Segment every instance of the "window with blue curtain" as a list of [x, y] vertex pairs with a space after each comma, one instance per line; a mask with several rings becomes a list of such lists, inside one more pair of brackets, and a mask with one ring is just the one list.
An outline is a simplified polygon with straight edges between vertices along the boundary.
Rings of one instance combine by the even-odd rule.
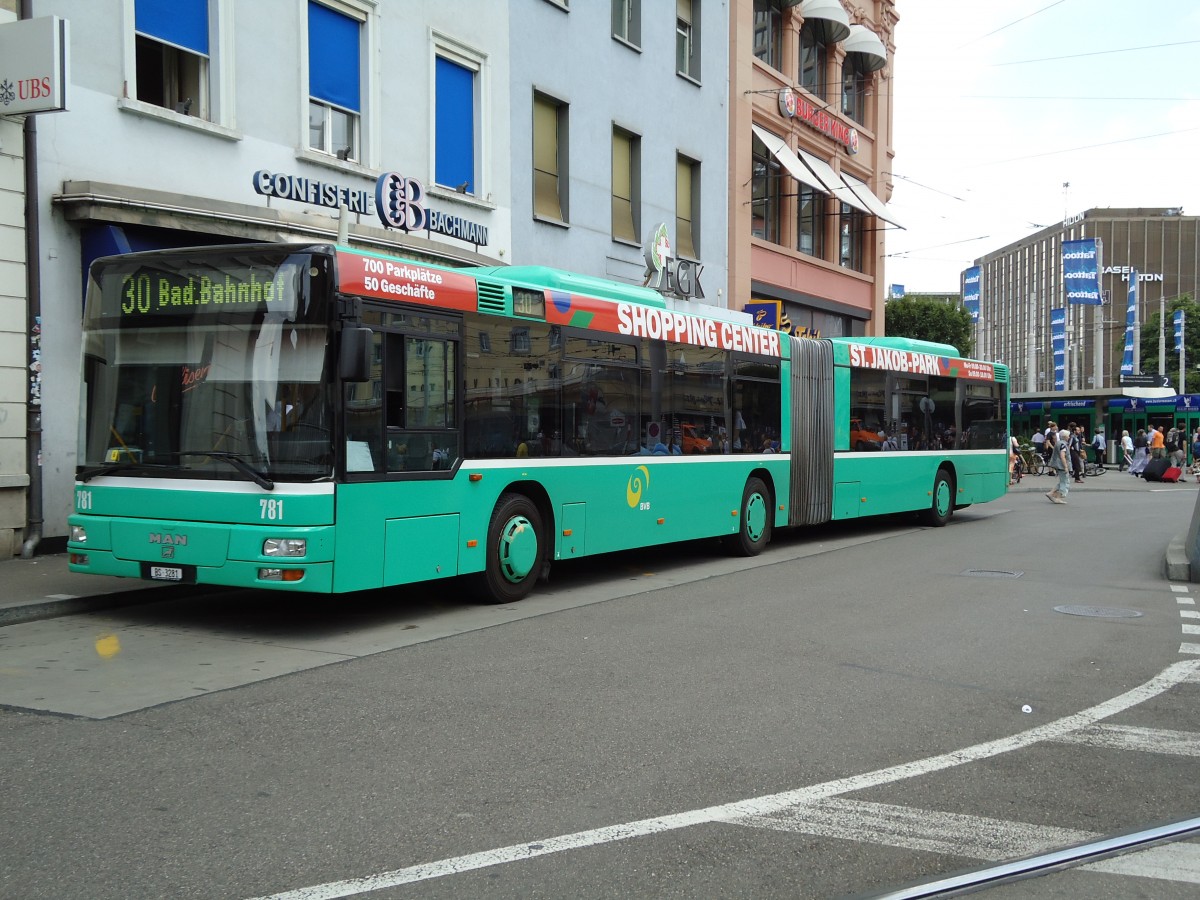
[[360, 34], [361, 22], [316, 2], [310, 2], [308, 28], [310, 97], [357, 113], [361, 113], [360, 68]]
[[435, 181], [439, 184], [451, 187], [466, 193], [475, 193], [475, 108], [474, 71], [442, 57], [436, 57], [435, 141], [436, 145], [435, 170]]
[[209, 54], [209, 29], [208, 0], [135, 0], [135, 30], [140, 33], [205, 56]]

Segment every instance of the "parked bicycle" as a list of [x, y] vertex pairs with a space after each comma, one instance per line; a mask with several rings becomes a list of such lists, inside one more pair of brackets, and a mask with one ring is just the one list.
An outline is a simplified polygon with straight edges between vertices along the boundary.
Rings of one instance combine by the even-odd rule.
[[1039, 452], [1031, 445], [1023, 445], [1016, 457], [1014, 465], [1014, 482], [1019, 482], [1024, 475], [1035, 475], [1048, 474], [1050, 469]]
[[1084, 476], [1097, 476], [1105, 474], [1106, 470], [1103, 464], [1093, 461], [1088, 461], [1084, 463], [1083, 472]]

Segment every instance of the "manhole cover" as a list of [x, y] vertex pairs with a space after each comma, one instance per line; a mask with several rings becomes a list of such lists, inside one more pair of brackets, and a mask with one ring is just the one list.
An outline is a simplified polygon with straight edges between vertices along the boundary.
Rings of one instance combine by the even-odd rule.
[[1054, 607], [1054, 611], [1070, 615], [1117, 618], [1134, 618], [1143, 616], [1142, 612], [1130, 609], [1118, 608], [1108, 608], [1083, 605], [1063, 605]]
[[959, 574], [972, 577], [1012, 578], [1022, 577], [1024, 571], [994, 570], [990, 570], [968, 569]]

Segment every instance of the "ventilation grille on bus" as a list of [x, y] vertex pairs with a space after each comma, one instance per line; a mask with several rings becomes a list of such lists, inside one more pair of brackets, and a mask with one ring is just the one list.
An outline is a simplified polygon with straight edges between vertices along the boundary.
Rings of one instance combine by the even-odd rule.
[[498, 314], [503, 314], [507, 312], [507, 307], [504, 286], [477, 281], [478, 307], [480, 311]]

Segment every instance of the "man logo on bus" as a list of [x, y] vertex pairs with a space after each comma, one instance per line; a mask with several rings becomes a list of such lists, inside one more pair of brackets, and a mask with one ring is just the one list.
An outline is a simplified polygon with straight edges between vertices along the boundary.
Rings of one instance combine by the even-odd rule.
[[649, 480], [649, 471], [645, 465], [640, 465], [630, 477], [627, 486], [627, 502], [630, 508], [645, 510], [650, 508], [649, 501], [641, 502], [643, 489], [648, 488]]
[[386, 172], [379, 177], [376, 184], [376, 211], [385, 227], [395, 228], [409, 232], [425, 230], [428, 216], [423, 202], [424, 190], [420, 182], [416, 179], [404, 177], [394, 172]]

